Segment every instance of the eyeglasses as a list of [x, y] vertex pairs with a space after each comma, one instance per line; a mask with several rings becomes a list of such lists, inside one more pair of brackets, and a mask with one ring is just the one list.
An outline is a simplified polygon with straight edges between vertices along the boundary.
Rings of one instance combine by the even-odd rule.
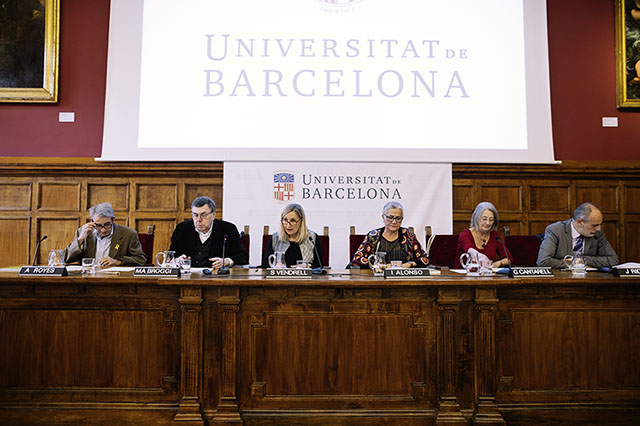
[[283, 224], [293, 226], [297, 225], [300, 221], [299, 219], [289, 219], [283, 218], [281, 219]]
[[403, 218], [402, 216], [396, 216], [384, 215], [386, 219], [390, 222], [398, 222], [398, 223], [402, 222]]
[[194, 220], [199, 219], [197, 218], [204, 219], [215, 212], [213, 211], [208, 211], [210, 212], [205, 212], [200, 214], [193, 212], [191, 214]]
[[112, 222], [108, 222], [104, 224], [102, 224], [94, 223], [96, 229], [98, 230], [103, 229], [108, 230], [112, 228]]

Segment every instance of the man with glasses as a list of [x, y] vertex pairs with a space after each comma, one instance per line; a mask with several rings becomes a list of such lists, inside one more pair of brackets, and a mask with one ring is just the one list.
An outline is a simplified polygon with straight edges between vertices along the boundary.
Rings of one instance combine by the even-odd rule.
[[[248, 257], [240, 241], [240, 237], [235, 225], [226, 221], [215, 219], [215, 205], [212, 199], [203, 196], [195, 198], [191, 206], [192, 219], [181, 222], [176, 228], [171, 237], [171, 250], [175, 251], [176, 257], [184, 256], [190, 258], [192, 267], [202, 267], [218, 269], [223, 266], [230, 267], [237, 265], [243, 265], [248, 263]], [[224, 245], [224, 260], [222, 258]]]
[[136, 231], [128, 227], [114, 223], [115, 217], [111, 203], [102, 203], [90, 208], [89, 214], [91, 221], [79, 228], [76, 232], [74, 239], [65, 249], [65, 262], [73, 262], [85, 258], [96, 258], [96, 265], [103, 267], [120, 266], [130, 266], [145, 265], [146, 257], [143, 251]]

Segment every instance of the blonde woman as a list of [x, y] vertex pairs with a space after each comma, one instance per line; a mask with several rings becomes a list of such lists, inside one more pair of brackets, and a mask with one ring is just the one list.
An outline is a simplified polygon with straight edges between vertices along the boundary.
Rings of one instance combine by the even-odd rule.
[[313, 268], [321, 267], [323, 263], [317, 256], [321, 256], [322, 250], [317, 234], [307, 228], [304, 210], [301, 205], [293, 203], [286, 205], [281, 214], [280, 227], [279, 232], [271, 235], [265, 251], [262, 263], [263, 268], [269, 267], [268, 260], [269, 256], [275, 252], [285, 252], [285, 263], [291, 267], [295, 267], [298, 260], [303, 260], [311, 263]]

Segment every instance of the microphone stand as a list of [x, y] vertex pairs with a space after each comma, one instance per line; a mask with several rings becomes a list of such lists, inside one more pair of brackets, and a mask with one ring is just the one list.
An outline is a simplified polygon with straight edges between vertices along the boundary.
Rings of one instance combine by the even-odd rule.
[[501, 244], [505, 252], [506, 257], [508, 261], [508, 268], [510, 271], [512, 267], [511, 262], [509, 255], [509, 253], [507, 250], [506, 246], [502, 240], [497, 234], [495, 237], [497, 241]]
[[224, 237], [223, 247], [222, 254], [222, 267], [218, 270], [217, 274], [220, 275], [226, 275], [230, 273], [229, 268], [225, 266], [225, 252], [228, 235], [225, 234]]
[[37, 244], [35, 250], [33, 259], [32, 264], [32, 266], [35, 266], [39, 251], [40, 247], [40, 244], [49, 236], [45, 235], [37, 242]]

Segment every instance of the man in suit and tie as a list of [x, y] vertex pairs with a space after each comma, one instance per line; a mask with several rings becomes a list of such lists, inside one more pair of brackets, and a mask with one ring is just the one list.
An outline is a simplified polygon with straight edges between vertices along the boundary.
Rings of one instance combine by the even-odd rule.
[[539, 250], [537, 262], [538, 266], [549, 266], [553, 268], [561, 268], [565, 266], [563, 259], [566, 255], [571, 255], [575, 252], [582, 252], [587, 266], [594, 267], [610, 267], [619, 264], [618, 257], [601, 230], [601, 225], [603, 221], [603, 216], [600, 210], [591, 203], [584, 203], [577, 208], [572, 219], [557, 222], [550, 225], [546, 228], [545, 235]]
[[143, 251], [136, 231], [128, 227], [114, 223], [115, 218], [113, 209], [110, 203], [102, 203], [90, 208], [90, 215], [91, 221], [79, 228], [76, 232], [74, 239], [65, 249], [65, 262], [71, 262], [90, 257], [96, 258], [96, 264], [102, 267], [137, 265], [145, 265], [146, 257]]

